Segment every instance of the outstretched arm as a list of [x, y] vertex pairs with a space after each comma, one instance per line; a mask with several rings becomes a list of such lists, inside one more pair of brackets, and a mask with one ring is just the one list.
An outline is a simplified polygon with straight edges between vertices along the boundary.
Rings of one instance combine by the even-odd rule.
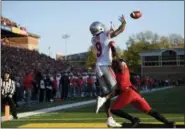
[[117, 59], [119, 59], [119, 57], [116, 51], [116, 48], [113, 46], [111, 46], [112, 56], [114, 60]]
[[122, 15], [119, 20], [120, 20], [121, 24], [118, 29], [112, 32], [110, 36], [112, 38], [116, 37], [118, 35], [124, 31], [125, 30], [126, 22], [126, 21], [123, 15]]

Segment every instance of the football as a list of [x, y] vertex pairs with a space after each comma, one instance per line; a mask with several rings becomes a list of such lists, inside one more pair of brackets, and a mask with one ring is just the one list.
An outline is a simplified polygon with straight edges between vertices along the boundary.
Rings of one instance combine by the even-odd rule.
[[139, 19], [142, 15], [143, 14], [139, 11], [133, 11], [130, 15], [131, 18], [135, 19]]

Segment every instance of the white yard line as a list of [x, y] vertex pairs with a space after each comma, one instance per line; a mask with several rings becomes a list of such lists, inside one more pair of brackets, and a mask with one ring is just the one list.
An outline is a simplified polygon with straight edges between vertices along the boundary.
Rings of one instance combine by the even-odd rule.
[[[79, 103], [68, 104], [60, 106], [53, 107], [49, 108], [41, 109], [42, 110], [29, 111], [31, 112], [18, 113], [18, 117], [21, 118], [22, 118], [34, 115], [42, 114], [44, 113], [56, 111], [66, 109], [77, 107], [86, 105], [91, 104], [96, 102], [96, 100], [89, 100], [91, 101], [77, 102]], [[162, 88], [154, 89], [150, 91], [141, 91], [141, 93], [149, 93], [161, 90], [163, 90], [168, 89], [173, 87], [166, 87]], [[4, 117], [5, 116], [1, 117], [1, 121], [4, 121]], [[10, 120], [14, 119], [12, 118], [14, 117], [10, 116]]]

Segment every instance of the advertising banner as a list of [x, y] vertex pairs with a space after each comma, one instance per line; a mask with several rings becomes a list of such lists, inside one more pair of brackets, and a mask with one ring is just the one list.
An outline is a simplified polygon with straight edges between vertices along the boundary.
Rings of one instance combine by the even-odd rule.
[[12, 32], [18, 34], [20, 34], [20, 30], [21, 31], [19, 28], [13, 27], [12, 27]]
[[20, 30], [20, 34], [24, 35], [28, 35], [28, 33], [24, 30]]

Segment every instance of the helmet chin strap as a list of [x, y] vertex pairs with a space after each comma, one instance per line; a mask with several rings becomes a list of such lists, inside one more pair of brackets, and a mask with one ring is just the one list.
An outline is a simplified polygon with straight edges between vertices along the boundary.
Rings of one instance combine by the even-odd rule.
[[97, 36], [102, 33], [104, 32], [102, 31], [97, 34], [95, 35]]

